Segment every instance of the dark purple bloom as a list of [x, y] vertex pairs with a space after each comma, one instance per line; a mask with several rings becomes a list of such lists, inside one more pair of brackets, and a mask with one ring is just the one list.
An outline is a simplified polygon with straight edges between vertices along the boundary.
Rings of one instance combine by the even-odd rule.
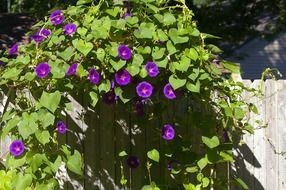
[[14, 44], [13, 45], [10, 49], [9, 48], [8, 55], [18, 55], [18, 47], [19, 47], [18, 43], [16, 43]]
[[0, 67], [5, 65], [6, 64], [2, 61], [0, 61]]
[[41, 29], [32, 36], [31, 35], [31, 39], [35, 41], [37, 43], [39, 43], [44, 40], [51, 34], [50, 30], [46, 29]]
[[125, 60], [129, 60], [131, 58], [132, 54], [131, 50], [128, 46], [124, 45], [120, 45], [118, 48], [118, 55], [121, 59]]
[[125, 19], [128, 17], [132, 17], [133, 14], [131, 12], [127, 12], [123, 14], [122, 18]]
[[137, 168], [139, 166], [140, 162], [139, 158], [136, 156], [134, 156], [130, 155], [127, 159], [127, 165], [131, 168]]
[[50, 18], [50, 19], [52, 23], [52, 24], [57, 25], [61, 24], [64, 20], [64, 15], [62, 11], [60, 10], [55, 10], [55, 11], [51, 13]]
[[88, 78], [92, 84], [97, 85], [99, 83], [100, 79], [100, 74], [92, 67], [89, 72]]
[[180, 167], [181, 165], [181, 163], [179, 161], [175, 160], [170, 160], [168, 163], [168, 170], [171, 171], [172, 171], [174, 164], [176, 167]]
[[50, 72], [51, 68], [47, 62], [43, 62], [43, 63], [38, 64], [35, 69], [36, 74], [38, 78], [43, 78], [47, 77]]
[[171, 83], [169, 83], [165, 85], [163, 91], [165, 97], [169, 99], [175, 99], [176, 97], [176, 95], [171, 85], [169, 84]]
[[157, 63], [151, 62], [147, 62], [146, 66], [145, 67], [146, 70], [150, 77], [154, 77], [158, 75], [159, 74], [159, 70], [157, 65], [155, 64]]
[[66, 132], [66, 123], [65, 125], [64, 121], [58, 121], [56, 125], [58, 133], [63, 134], [67, 133]]
[[169, 141], [170, 140], [172, 140], [175, 136], [175, 131], [173, 127], [171, 127], [173, 126], [169, 124], [165, 124], [162, 129], [162, 138]]
[[11, 144], [9, 149], [11, 154], [15, 157], [17, 157], [23, 154], [25, 150], [25, 148], [24, 143], [20, 140], [14, 140]]
[[223, 139], [225, 143], [230, 142], [230, 137], [229, 139], [228, 131], [226, 130], [224, 130], [223, 137]]
[[42, 36], [36, 34], [32, 36], [31, 35], [31, 39], [35, 41], [36, 43], [40, 43], [42, 41], [46, 39], [44, 38], [46, 37]]
[[144, 114], [144, 105], [143, 101], [137, 101], [135, 107], [136, 114], [139, 116], [143, 116]]
[[151, 96], [153, 92], [153, 86], [149, 83], [145, 81], [144, 81], [140, 83], [139, 83], [136, 88], [137, 95], [144, 98], [147, 98]]
[[115, 90], [110, 90], [110, 91], [104, 94], [103, 96], [103, 100], [105, 103], [110, 105], [115, 103], [117, 99], [117, 97], [114, 91]]
[[67, 35], [71, 35], [75, 33], [77, 29], [77, 26], [76, 25], [72, 23], [73, 24], [68, 24], [64, 26], [64, 34]]
[[78, 63], [73, 63], [75, 64], [72, 64], [69, 68], [66, 73], [67, 76], [70, 76], [75, 74], [78, 66]]
[[118, 71], [115, 74], [115, 80], [118, 85], [124, 86], [130, 83], [131, 79], [131, 76], [127, 70], [123, 69]]

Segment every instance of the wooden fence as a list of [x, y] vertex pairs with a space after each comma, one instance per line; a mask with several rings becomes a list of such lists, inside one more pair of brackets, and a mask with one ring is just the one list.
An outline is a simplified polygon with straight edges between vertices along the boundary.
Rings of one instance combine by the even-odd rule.
[[[82, 189], [91, 190], [95, 189], [106, 190], [120, 189], [120, 181], [122, 172], [121, 163], [125, 169], [123, 173], [128, 180], [127, 189], [138, 190], [145, 184], [148, 184], [148, 178], [146, 168], [144, 164], [135, 169], [127, 169], [126, 160], [118, 158], [118, 153], [123, 150], [140, 158], [142, 163], [146, 162], [146, 152], [151, 149], [160, 147], [165, 143], [160, 136], [160, 132], [156, 126], [162, 126], [162, 124], [175, 114], [180, 114], [181, 109], [187, 109], [184, 106], [178, 109], [175, 108], [178, 102], [174, 102], [173, 109], [168, 110], [166, 115], [162, 116], [161, 120], [149, 122], [145, 123], [145, 127], [139, 127], [140, 118], [134, 117], [125, 110], [130, 108], [120, 108], [115, 109], [114, 106], [103, 106], [101, 102], [96, 110], [85, 110], [78, 102], [86, 103], [84, 98], [80, 97], [78, 101], [74, 101], [73, 110], [69, 111], [65, 119], [67, 124], [75, 133], [69, 133], [61, 139], [84, 153], [85, 171], [85, 178], [74, 180], [73, 176], [69, 176], [63, 171], [58, 174], [59, 177], [70, 182], [64, 188], [70, 190], [75, 189], [80, 190]], [[268, 80], [261, 85], [265, 93], [265, 97], [250, 97], [250, 94], [244, 94], [243, 98], [250, 102], [255, 103], [262, 114], [258, 116], [250, 115], [251, 121], [260, 120], [269, 126], [265, 128], [256, 125], [255, 136], [245, 135], [245, 143], [239, 148], [235, 150], [236, 154], [237, 164], [230, 167], [229, 171], [224, 171], [227, 173], [236, 171], [239, 175], [248, 185], [250, 190], [286, 190], [286, 80], [280, 80], [276, 81]], [[167, 160], [163, 160], [163, 162], [159, 165], [154, 164], [152, 168], [152, 176], [154, 181], [159, 181], [164, 184], [169, 184], [169, 173], [167, 170]], [[244, 84], [250, 87], [257, 88], [262, 84], [259, 80], [252, 81], [244, 80]], [[10, 143], [8, 139], [6, 141], [2, 140], [0, 154], [2, 156]], [[236, 187], [229, 187], [228, 190], [234, 190], [239, 189]], [[179, 130], [188, 132], [188, 128]]]

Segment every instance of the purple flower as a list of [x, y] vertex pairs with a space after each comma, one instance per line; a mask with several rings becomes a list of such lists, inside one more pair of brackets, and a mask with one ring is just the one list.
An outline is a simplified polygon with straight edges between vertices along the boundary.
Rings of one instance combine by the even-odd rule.
[[65, 125], [64, 121], [58, 121], [56, 125], [58, 133], [63, 134], [67, 133], [66, 132], [66, 123]]
[[123, 69], [118, 71], [115, 74], [115, 80], [118, 85], [124, 86], [130, 83], [131, 79], [131, 76], [127, 70]]
[[169, 84], [171, 83], [169, 83], [165, 85], [163, 91], [165, 97], [169, 99], [175, 99], [176, 97], [176, 95], [171, 85]]
[[14, 43], [16, 44], [12, 44], [14, 45], [9, 49], [8, 53], [9, 57], [11, 55], [18, 55], [18, 47], [19, 47], [18, 43]]
[[64, 20], [64, 15], [62, 11], [60, 10], [55, 10], [55, 11], [51, 13], [50, 18], [50, 19], [52, 23], [52, 24], [57, 25], [61, 24]]
[[230, 137], [229, 139], [228, 131], [226, 130], [224, 130], [223, 137], [223, 139], [225, 143], [230, 142]]
[[173, 127], [171, 127], [173, 126], [169, 124], [165, 124], [162, 129], [162, 138], [169, 141], [170, 140], [172, 140], [175, 136], [175, 131]]
[[37, 43], [39, 43], [47, 38], [51, 33], [51, 31], [47, 29], [41, 29], [32, 36], [31, 35], [31, 39], [35, 41]]
[[157, 65], [155, 64], [157, 63], [151, 62], [147, 62], [146, 66], [145, 67], [146, 70], [150, 77], [154, 77], [158, 75], [159, 74], [159, 70]]
[[133, 14], [131, 12], [127, 12], [123, 14], [122, 18], [125, 19], [128, 17], [132, 17]]
[[153, 92], [153, 86], [149, 83], [145, 81], [144, 81], [140, 83], [139, 83], [136, 88], [137, 95], [144, 98], [147, 98], [151, 96]]
[[137, 168], [139, 166], [140, 162], [139, 158], [136, 156], [134, 156], [130, 155], [127, 159], [127, 165], [131, 168]]
[[176, 167], [180, 167], [181, 165], [181, 163], [179, 161], [175, 160], [170, 160], [168, 163], [168, 170], [171, 171], [172, 171], [173, 167], [174, 163]]
[[78, 66], [78, 63], [73, 63], [75, 64], [72, 64], [69, 68], [66, 73], [67, 76], [70, 76], [75, 74]]
[[115, 103], [117, 99], [117, 97], [114, 91], [115, 90], [110, 90], [110, 91], [104, 94], [103, 96], [103, 100], [105, 103], [110, 105]]
[[99, 83], [100, 79], [100, 74], [92, 67], [89, 72], [88, 78], [92, 84], [97, 85]]
[[23, 154], [25, 150], [25, 148], [24, 143], [20, 140], [14, 140], [11, 144], [9, 149], [11, 154], [15, 157], [17, 157]]
[[75, 33], [77, 29], [77, 26], [74, 24], [68, 24], [64, 26], [64, 34], [67, 35], [71, 35]]
[[42, 36], [47, 37], [51, 34], [51, 31], [48, 29], [42, 29], [37, 33]]
[[125, 60], [129, 60], [131, 58], [132, 54], [131, 50], [128, 46], [124, 45], [120, 45], [118, 48], [118, 55], [121, 59]]
[[43, 62], [43, 63], [38, 64], [35, 69], [36, 74], [38, 78], [43, 78], [47, 77], [50, 72], [51, 68], [47, 62]]

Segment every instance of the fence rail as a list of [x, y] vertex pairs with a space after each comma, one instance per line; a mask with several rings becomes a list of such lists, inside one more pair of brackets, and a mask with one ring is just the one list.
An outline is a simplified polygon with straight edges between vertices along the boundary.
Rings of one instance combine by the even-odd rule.
[[[65, 176], [69, 182], [64, 188], [69, 190], [74, 189], [86, 189], [90, 190], [95, 189], [105, 190], [120, 189], [121, 169], [121, 162], [127, 169], [125, 161], [120, 160], [118, 153], [123, 150], [137, 156], [142, 159], [143, 164], [146, 157], [145, 152], [152, 148], [158, 148], [164, 143], [161, 139], [159, 131], [154, 130], [155, 126], [160, 126], [171, 117], [176, 114], [180, 114], [185, 107], [176, 108], [175, 104], [188, 105], [183, 102], [175, 102], [173, 107], [159, 120], [145, 123], [143, 128], [139, 127], [138, 123], [145, 122], [131, 115], [126, 115], [127, 111], [125, 107], [103, 106], [101, 102], [96, 110], [85, 110], [78, 102], [82, 102], [83, 105], [87, 103], [83, 97], [79, 97], [79, 100], [73, 100], [73, 110], [69, 111], [65, 119], [67, 124], [76, 133], [65, 135], [62, 141], [72, 145], [84, 153], [85, 169], [85, 173], [86, 177], [79, 180], [73, 180], [73, 176]], [[252, 97], [248, 92], [243, 95], [244, 99], [255, 104], [260, 111], [261, 115], [250, 115], [249, 118], [253, 124], [255, 120], [259, 120], [268, 125], [267, 129], [256, 124], [255, 135], [244, 135], [245, 144], [235, 150], [236, 154], [237, 164], [224, 169], [227, 177], [230, 172], [237, 172], [242, 179], [248, 184], [250, 190], [286, 190], [286, 80], [280, 80], [276, 81], [268, 80], [263, 83], [262, 88], [264, 95], [263, 97]], [[145, 166], [141, 165], [137, 169], [133, 170], [124, 171], [125, 178], [128, 178], [128, 189], [139, 190], [141, 186], [148, 183]], [[159, 180], [164, 183], [169, 184], [169, 174], [165, 165], [167, 165], [167, 159], [159, 166], [154, 165], [153, 175], [154, 181]], [[3, 156], [6, 152], [10, 143], [9, 138], [0, 142], [0, 155]], [[246, 86], [257, 88], [261, 86], [261, 81], [257, 80], [253, 81], [245, 80], [243, 82]], [[181, 128], [179, 132], [190, 132], [188, 128]], [[238, 188], [233, 186], [228, 189], [235, 190]], [[7, 101], [3, 98], [3, 102]], [[196, 137], [194, 134], [194, 142]]]

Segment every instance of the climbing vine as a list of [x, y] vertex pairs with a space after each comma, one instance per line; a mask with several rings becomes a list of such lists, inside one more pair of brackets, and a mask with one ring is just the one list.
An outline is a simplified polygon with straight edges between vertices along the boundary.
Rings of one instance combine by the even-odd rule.
[[[169, 160], [166, 168], [172, 176], [172, 187], [189, 190], [214, 188], [226, 189], [227, 180], [216, 171], [218, 164], [234, 162], [233, 147], [240, 142], [241, 135], [247, 132], [253, 133], [253, 128], [247, 121], [246, 115], [250, 112], [258, 113], [255, 106], [242, 100], [241, 95], [245, 91], [256, 93], [254, 89], [247, 88], [240, 82], [235, 82], [230, 74], [239, 72], [238, 65], [218, 58], [213, 52], [215, 46], [207, 43], [208, 38], [216, 37], [199, 31], [192, 12], [185, 4], [183, 0], [178, 0], [176, 5], [169, 5], [167, 0], [94, 1], [90, 0], [79, 0], [76, 6], [71, 6], [64, 10], [55, 10], [44, 20], [35, 25], [28, 44], [16, 43], [9, 49], [1, 59], [0, 74], [1, 89], [8, 97], [1, 119], [1, 137], [11, 137], [12, 142], [1, 172], [0, 189], [58, 189], [58, 180], [55, 176], [61, 165], [77, 175], [84, 175], [82, 153], [59, 140], [70, 129], [63, 119], [65, 114], [70, 108], [71, 102], [68, 96], [82, 94], [88, 102], [87, 107], [96, 107], [100, 100], [109, 105], [119, 105], [136, 108], [127, 110], [146, 120], [156, 120], [167, 110], [171, 110], [174, 101], [187, 100], [186, 112], [178, 117], [169, 118], [160, 126], [154, 126], [160, 130], [162, 140], [166, 142], [162, 149], [149, 149], [145, 154], [148, 162], [142, 163], [142, 159], [123, 150], [117, 156], [125, 160], [130, 168], [136, 169], [140, 164], [145, 164], [148, 181], [142, 185], [142, 189], [164, 189], [167, 185], [152, 180], [152, 167], [163, 159]], [[187, 124], [186, 120], [191, 121], [191, 126], [184, 126], [197, 135], [195, 144], [199, 147], [194, 146], [194, 141], [189, 134], [182, 134], [177, 129]], [[233, 175], [231, 180], [246, 186], [237, 176]], [[121, 185], [125, 186], [128, 180], [122, 174]], [[122, 171], [127, 170], [121, 166]]]

